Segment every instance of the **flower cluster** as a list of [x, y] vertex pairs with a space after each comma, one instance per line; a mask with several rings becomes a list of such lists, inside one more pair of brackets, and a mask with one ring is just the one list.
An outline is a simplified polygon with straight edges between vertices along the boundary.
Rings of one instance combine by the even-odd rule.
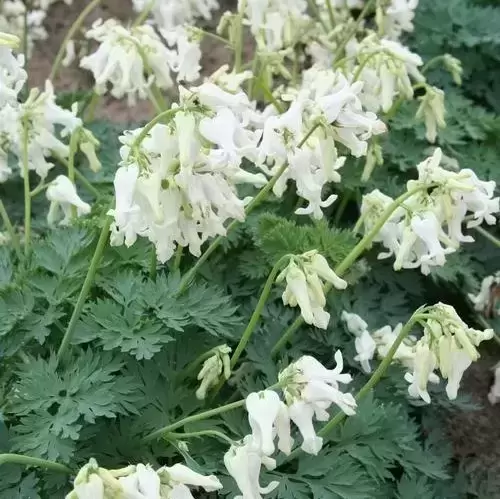
[[[412, 398], [421, 398], [427, 403], [431, 403], [427, 388], [428, 382], [439, 383], [439, 378], [434, 371], [438, 368], [442, 377], [448, 380], [446, 392], [450, 400], [456, 398], [462, 376], [471, 363], [480, 357], [476, 347], [483, 341], [491, 339], [494, 332], [490, 329], [482, 331], [471, 328], [462, 321], [452, 306], [439, 303], [427, 309], [423, 336], [419, 339], [411, 335], [404, 338], [392, 358], [408, 370], [404, 378], [410, 383], [409, 393]], [[389, 325], [370, 333], [366, 322], [358, 315], [344, 311], [342, 317], [348, 330], [355, 335], [356, 360], [360, 362], [365, 372], [371, 372], [370, 361], [376, 351], [381, 358], [385, 358], [401, 332], [403, 325], [399, 323], [394, 330]]]
[[277, 277], [276, 282], [286, 281], [286, 288], [282, 295], [283, 303], [292, 307], [299, 306], [304, 320], [307, 324], [312, 324], [319, 328], [326, 329], [331, 315], [324, 308], [326, 304], [324, 280], [337, 289], [343, 289], [347, 288], [347, 282], [337, 276], [329, 266], [327, 260], [314, 249], [301, 255], [292, 256], [288, 265]]
[[353, 396], [340, 390], [340, 384], [349, 384], [352, 376], [342, 373], [343, 367], [342, 353], [338, 350], [335, 354], [336, 368], [328, 369], [312, 356], [304, 356], [279, 373], [279, 381], [284, 393], [284, 401], [281, 400], [277, 392], [270, 390], [252, 393], [247, 396], [245, 403], [252, 433], [244, 438], [242, 442], [233, 445], [225, 455], [224, 460], [227, 470], [235, 480], [244, 498], [260, 498], [262, 494], [269, 493], [278, 486], [279, 482], [273, 481], [265, 487], [260, 487], [259, 476], [262, 464], [269, 470], [275, 469], [276, 461], [271, 457], [276, 450], [275, 439], [278, 439], [277, 448], [286, 455], [290, 455], [294, 441], [291, 435], [291, 421], [296, 425], [302, 437], [301, 449], [307, 453], [315, 455], [322, 449], [323, 439], [315, 433], [313, 421], [314, 417], [319, 421], [327, 421], [329, 417], [328, 410], [333, 403], [348, 415], [355, 414], [356, 402]]
[[98, 41], [99, 46], [95, 52], [81, 59], [80, 66], [92, 72], [95, 80], [95, 92], [100, 95], [105, 94], [110, 84], [112, 96], [119, 99], [127, 95], [129, 105], [135, 104], [137, 98], [144, 99], [148, 97], [153, 84], [160, 89], [169, 89], [174, 85], [170, 72], [178, 73], [178, 78], [194, 82], [199, 76], [201, 51], [196, 43], [190, 41], [185, 30], [180, 27], [175, 30], [162, 33], [170, 45], [177, 45], [177, 50], [167, 47], [152, 26], [148, 25], [126, 28], [114, 19], [109, 19], [104, 22], [99, 18], [86, 33], [86, 37]]
[[73, 491], [67, 495], [65, 499], [112, 499], [120, 497], [126, 498], [145, 499], [195, 499], [188, 486], [200, 487], [209, 492], [221, 489], [223, 484], [214, 476], [204, 476], [181, 464], [176, 464], [170, 467], [165, 466], [155, 471], [151, 466], [140, 464], [116, 470], [110, 470], [99, 467], [95, 460], [91, 459], [88, 464], [81, 468], [75, 479]]
[[380, 29], [384, 36], [392, 40], [397, 40], [405, 32], [412, 32], [414, 28], [412, 20], [413, 21], [415, 14], [415, 10], [418, 6], [419, 0], [390, 0], [385, 11], [381, 9], [381, 2], [378, 6], [376, 19]]
[[[136, 147], [136, 141], [142, 130], [138, 129], [123, 136], [121, 154], [123, 161], [115, 176], [116, 207], [109, 212], [115, 219], [112, 229], [112, 244], [131, 246], [138, 236], [147, 237], [156, 247], [158, 259], [163, 262], [170, 259], [177, 246], [188, 246], [191, 253], [196, 256], [201, 255], [201, 246], [209, 237], [226, 234], [225, 221], [237, 219], [241, 221], [245, 219], [244, 201], [237, 196], [236, 185], [240, 183], [249, 183], [260, 187], [267, 182], [263, 174], [254, 174], [242, 168], [242, 159], [255, 157], [260, 133], [251, 129], [250, 116], [254, 113], [251, 103], [243, 92], [229, 93], [209, 81], [199, 87], [183, 91], [183, 105], [172, 110], [173, 118], [168, 125], [158, 124], [153, 127], [142, 142]], [[189, 104], [196, 100], [198, 105]]]
[[[421, 268], [422, 274], [429, 274], [432, 267], [444, 265], [447, 254], [454, 253], [461, 243], [475, 241], [471, 236], [462, 234], [462, 224], [466, 222], [467, 227], [476, 227], [485, 221], [489, 226], [497, 222], [494, 214], [500, 211], [500, 198], [494, 198], [495, 181], [486, 182], [479, 180], [472, 170], [464, 169], [457, 172], [446, 170], [440, 166], [443, 154], [438, 147], [432, 156], [418, 165], [418, 179], [409, 181], [407, 186], [408, 190], [415, 192], [400, 208], [393, 212], [374, 240], [383, 244], [387, 251], [379, 254], [379, 258], [395, 257], [394, 269], [399, 270], [403, 268]], [[366, 232], [370, 231], [379, 221], [382, 214], [394, 200], [376, 190], [363, 197], [361, 212]], [[472, 220], [467, 215], [468, 211], [472, 213]]]
[[425, 79], [418, 69], [424, 63], [419, 55], [413, 53], [399, 42], [378, 37], [376, 34], [370, 34], [359, 43], [349, 48], [350, 56], [356, 58], [358, 65], [354, 71], [358, 75], [358, 79], [364, 83], [360, 97], [363, 104], [368, 110], [376, 112], [380, 109], [385, 112], [389, 111], [397, 98], [412, 99], [414, 92], [411, 79], [418, 83], [424, 83]]
[[366, 155], [370, 137], [386, 132], [386, 127], [374, 113], [363, 111], [358, 95], [362, 87], [361, 83], [350, 84], [342, 73], [314, 67], [304, 72], [302, 86], [297, 90], [290, 88], [284, 98], [294, 100], [286, 112], [269, 116], [264, 122], [262, 142], [259, 151], [262, 168], [270, 174], [276, 174], [284, 164], [288, 163], [288, 167], [273, 188], [273, 193], [280, 198], [286, 189], [288, 180], [294, 180], [298, 195], [307, 201], [309, 205], [297, 209], [295, 213], [311, 215], [315, 218], [321, 218], [323, 214], [322, 209], [331, 205], [338, 197], [332, 194], [323, 200], [323, 192], [326, 186], [332, 182], [340, 182], [340, 176], [337, 170], [344, 165], [346, 158], [338, 155], [336, 144], [341, 143], [356, 157]]

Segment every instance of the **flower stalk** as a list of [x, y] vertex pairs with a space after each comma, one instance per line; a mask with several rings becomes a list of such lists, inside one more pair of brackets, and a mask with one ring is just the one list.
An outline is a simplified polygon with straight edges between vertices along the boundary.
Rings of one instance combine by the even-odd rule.
[[0, 216], [3, 222], [8, 234], [9, 234], [10, 240], [18, 258], [21, 259], [22, 257], [22, 252], [18, 237], [15, 231], [12, 223], [9, 216], [4, 204], [0, 198]]
[[23, 455], [6, 453], [7, 454], [0, 454], [0, 465], [7, 464], [15, 464], [23, 466], [30, 466], [42, 468], [53, 471], [68, 474], [72, 474], [73, 472], [70, 468], [62, 464], [38, 458], [31, 457]]

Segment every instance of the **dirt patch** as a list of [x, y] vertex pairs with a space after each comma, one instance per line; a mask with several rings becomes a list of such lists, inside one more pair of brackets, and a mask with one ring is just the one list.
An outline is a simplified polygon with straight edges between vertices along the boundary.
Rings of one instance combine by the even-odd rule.
[[490, 405], [487, 397], [493, 378], [492, 368], [497, 364], [500, 358], [499, 352], [491, 343], [489, 351], [483, 351], [481, 359], [477, 362], [472, 364], [465, 374], [461, 389], [470, 394], [476, 404], [483, 406], [481, 410], [456, 414], [449, 420], [449, 431], [457, 458], [477, 461], [485, 468], [500, 476], [500, 403], [494, 406]]

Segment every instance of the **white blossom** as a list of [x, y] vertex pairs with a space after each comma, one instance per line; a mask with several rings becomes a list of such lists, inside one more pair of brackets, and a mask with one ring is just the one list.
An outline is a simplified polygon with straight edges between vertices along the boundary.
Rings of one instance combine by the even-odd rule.
[[224, 456], [224, 463], [227, 470], [235, 481], [242, 495], [236, 496], [235, 499], [262, 499], [262, 495], [271, 492], [279, 486], [279, 482], [275, 481], [271, 482], [265, 487], [261, 487], [259, 477], [261, 468], [263, 464], [268, 470], [274, 469], [276, 465], [275, 460], [262, 454], [260, 450], [255, 444], [251, 436], [247, 436], [242, 442], [232, 446]]
[[213, 354], [208, 359], [204, 361], [202, 368], [198, 374], [197, 379], [202, 382], [196, 392], [196, 397], [201, 400], [205, 399], [208, 390], [212, 387], [217, 385], [223, 375], [226, 380], [230, 378], [231, 372], [229, 353], [231, 352], [231, 348], [226, 345], [222, 345], [215, 348]]
[[422, 97], [418, 97], [421, 103], [417, 111], [416, 116], [417, 119], [423, 119], [426, 127], [426, 138], [431, 143], [435, 143], [438, 128], [443, 128], [446, 126], [445, 117], [444, 92], [436, 87], [430, 86], [426, 86], [426, 92]]
[[488, 400], [492, 405], [496, 405], [500, 400], [500, 364], [497, 364], [493, 369], [494, 376], [494, 380], [490, 388], [488, 395]]
[[[415, 194], [405, 201], [404, 206], [396, 209], [375, 237], [373, 242], [381, 242], [387, 251], [379, 254], [379, 258], [395, 257], [394, 269], [398, 270], [405, 268], [420, 268], [423, 274], [429, 274], [432, 267], [445, 265], [447, 255], [456, 251], [461, 243], [474, 241], [473, 237], [462, 234], [462, 226], [465, 222], [468, 227], [473, 227], [485, 222], [493, 225], [496, 221], [495, 214], [500, 211], [500, 198], [494, 198], [495, 182], [480, 181], [472, 170], [449, 171], [441, 167], [442, 151], [437, 147], [433, 155], [417, 166], [418, 180], [409, 180], [407, 187], [409, 191], [415, 191]], [[393, 199], [376, 190], [363, 197], [361, 216], [367, 233], [377, 225], [379, 218], [392, 203]], [[472, 217], [468, 217], [468, 212], [472, 212]]]
[[166, 47], [151, 26], [144, 25], [127, 29], [114, 19], [109, 19], [104, 22], [99, 18], [86, 33], [87, 38], [98, 41], [100, 45], [95, 52], [81, 59], [80, 66], [92, 72], [95, 80], [95, 90], [100, 96], [106, 92], [108, 83], [111, 87], [111, 95], [119, 99], [127, 95], [129, 105], [135, 104], [137, 97], [144, 100], [148, 95], [148, 90], [153, 82], [161, 89], [168, 89], [174, 85], [170, 73], [170, 66], [175, 60], [175, 53]]
[[160, 468], [157, 472], [161, 484], [160, 488], [161, 492], [161, 499], [195, 499], [188, 487], [201, 487], [207, 492], [211, 492], [222, 489], [222, 485], [215, 475], [204, 476], [192, 470], [183, 464], [178, 463], [168, 467], [167, 466]]
[[63, 218], [59, 223], [62, 225], [68, 225], [72, 217], [72, 209], [74, 208], [77, 216], [81, 216], [90, 213], [91, 207], [89, 204], [81, 200], [77, 193], [76, 188], [69, 178], [63, 175], [58, 175], [50, 184], [46, 192], [47, 199], [51, 202], [47, 218], [49, 224], [53, 224], [58, 218], [58, 212], [62, 210]]
[[341, 319], [345, 322], [348, 331], [357, 336], [361, 335], [364, 331], [368, 329], [368, 324], [358, 315], [354, 313], [350, 313], [344, 310], [341, 315]]
[[[169, 30], [173, 29], [185, 24], [193, 24], [197, 18], [202, 18], [206, 20], [210, 20], [212, 16], [212, 11], [218, 9], [219, 5], [217, 0], [187, 0], [180, 2], [177, 0], [154, 0], [152, 11], [152, 16], [155, 23], [160, 29]], [[133, 0], [133, 6], [136, 11], [140, 12], [149, 7], [150, 0]]]
[[427, 403], [430, 403], [430, 396], [427, 390], [427, 386], [430, 377], [436, 366], [436, 356], [426, 343], [421, 343], [419, 342], [416, 347], [415, 357], [414, 362], [413, 373], [406, 373], [405, 378], [410, 384], [408, 391], [411, 397], [416, 398], [420, 398]]
[[385, 11], [382, 15], [382, 19], [380, 23], [382, 26], [382, 30], [385, 36], [393, 40], [397, 40], [403, 32], [412, 32], [414, 28], [412, 20], [413, 21], [415, 14], [415, 10], [418, 6], [419, 0], [391, 0]]
[[302, 255], [292, 257], [289, 264], [277, 277], [277, 282], [286, 281], [286, 287], [282, 297], [284, 304], [294, 307], [298, 305], [305, 322], [326, 330], [331, 315], [324, 310], [326, 303], [323, 281], [328, 282], [338, 289], [343, 289], [347, 288], [347, 282], [338, 277], [328, 264], [325, 258], [316, 251], [312, 250]]
[[364, 83], [360, 96], [361, 103], [370, 111], [376, 112], [381, 109], [385, 112], [389, 111], [397, 97], [402, 97], [410, 100], [413, 96], [412, 78], [417, 83], [425, 82], [425, 77], [420, 73], [419, 68], [423, 63], [421, 57], [411, 51], [397, 41], [378, 38], [374, 35], [369, 35], [351, 50], [353, 55], [357, 58], [359, 65], [356, 71], [360, 70], [359, 81]]
[[497, 272], [493, 275], [491, 275], [484, 278], [481, 283], [480, 289], [477, 295], [471, 294], [467, 294], [474, 306], [475, 311], [486, 313], [491, 306], [493, 315], [498, 314], [498, 308], [496, 302], [496, 297], [492, 296], [494, 289], [500, 285], [500, 272]]
[[343, 366], [342, 353], [338, 350], [335, 354], [336, 367], [332, 370], [325, 368], [321, 363], [311, 356], [304, 356], [279, 373], [279, 381], [285, 385], [283, 389], [290, 419], [296, 424], [303, 438], [302, 448], [306, 453], [317, 454], [322, 446], [322, 439], [316, 435], [313, 423], [314, 418], [320, 421], [326, 421], [330, 418], [327, 410], [332, 404], [336, 405], [348, 415], [355, 415], [356, 402], [353, 396], [340, 390], [340, 384], [349, 384], [352, 378], [349, 374], [342, 374]]

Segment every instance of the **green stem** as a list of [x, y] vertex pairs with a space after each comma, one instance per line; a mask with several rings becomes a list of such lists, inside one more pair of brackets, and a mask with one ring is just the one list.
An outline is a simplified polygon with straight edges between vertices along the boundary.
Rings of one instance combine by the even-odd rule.
[[[391, 216], [404, 202], [415, 194], [421, 191], [426, 190], [433, 186], [420, 186], [405, 193], [392, 202], [386, 209], [380, 217], [378, 221], [372, 229], [362, 239], [334, 270], [339, 277], [342, 277], [351, 266], [364, 251], [372, 244], [373, 240]], [[302, 316], [299, 316], [289, 327], [277, 343], [272, 347], [271, 355], [276, 356], [279, 351], [285, 346], [292, 336], [304, 323]], [[331, 288], [330, 284], [325, 287], [325, 295]]]
[[165, 439], [173, 438], [171, 439], [181, 440], [185, 439], [201, 437], [206, 436], [213, 437], [222, 440], [230, 445], [234, 445], [236, 443], [232, 439], [228, 437], [221, 432], [214, 430], [201, 430], [203, 431], [180, 433], [173, 433], [171, 432], [165, 435]]
[[145, 125], [141, 131], [132, 144], [131, 149], [133, 150], [137, 149], [148, 135], [152, 129], [156, 125], [164, 120], [170, 121], [177, 112], [193, 112], [198, 111], [197, 107], [180, 107], [178, 108], [170, 109], [163, 111], [153, 118], [150, 122]]
[[23, 258], [22, 257], [22, 252], [19, 240], [9, 217], [8, 213], [2, 200], [0, 198], [0, 216], [8, 233], [13, 247], [19, 259]]
[[143, 438], [143, 442], [147, 443], [158, 439], [162, 437], [166, 434], [172, 432], [177, 429], [182, 427], [187, 424], [207, 419], [244, 406], [246, 400], [238, 400], [238, 401], [213, 409], [212, 409], [186, 417], [176, 422], [154, 431]]
[[359, 78], [363, 70], [369, 61], [376, 56], [385, 51], [383, 50], [381, 51], [377, 51], [373, 52], [363, 59], [363, 60], [358, 67], [353, 77], [353, 82], [356, 82]]
[[250, 101], [254, 100], [253, 99], [254, 89], [254, 84], [257, 79], [258, 68], [259, 64], [259, 59], [258, 55], [254, 55], [254, 58], [252, 62], [251, 73], [252, 71], [252, 77], [248, 80], [247, 93], [248, 96]]
[[30, 250], [31, 236], [31, 193], [29, 175], [29, 154], [28, 150], [29, 142], [29, 129], [28, 131], [29, 124], [27, 119], [25, 116], [22, 121], [23, 125], [22, 150], [22, 160], [24, 187], [25, 229], [24, 246], [25, 256], [28, 256]]
[[111, 224], [113, 220], [112, 217], [107, 216], [101, 231], [91, 263], [74, 309], [66, 331], [57, 353], [57, 364], [59, 365], [69, 347], [79, 318], [85, 304], [86, 299], [91, 288], [98, 270], [100, 261], [108, 240]]
[[346, 191], [343, 196], [340, 204], [335, 214], [334, 220], [333, 222], [335, 226], [338, 226], [342, 218], [342, 216], [351, 198], [352, 192], [350, 191]]
[[[75, 176], [78, 181], [92, 194], [98, 199], [101, 197], [101, 193], [91, 183], [79, 170], [75, 168]], [[69, 162], [63, 157], [59, 155], [52, 151], [52, 155], [64, 166], [69, 170]]]
[[201, 364], [206, 360], [212, 356], [217, 349], [217, 346], [205, 352], [200, 355], [194, 360], [187, 365], [178, 375], [178, 379], [181, 380], [186, 378], [196, 371]]
[[68, 474], [72, 474], [73, 472], [71, 469], [64, 465], [55, 462], [23, 455], [15, 454], [10, 454], [0, 454], [0, 465], [7, 464], [16, 464], [24, 466], [31, 466], [43, 468], [54, 471]]
[[156, 0], [150, 0], [150, 1], [142, 11], [133, 22], [132, 27], [133, 28], [137, 27], [143, 24], [147, 19], [152, 10], [152, 9], [155, 4]]
[[156, 248], [153, 244], [151, 247], [151, 253], [150, 268], [149, 273], [151, 280], [155, 281], [157, 276], [157, 259]]
[[438, 55], [440, 56], [436, 56], [428, 61], [422, 68], [421, 71], [422, 74], [424, 74], [428, 71], [430, 67], [434, 66], [434, 65], [442, 60], [444, 60], [444, 55]]
[[290, 261], [290, 259], [293, 255], [287, 254], [280, 258], [273, 267], [267, 279], [257, 305], [247, 326], [231, 358], [230, 364], [232, 369], [234, 368], [250, 339], [254, 330], [257, 325], [274, 283], [278, 274], [285, 263]]
[[[72, 184], [75, 185], [75, 157], [78, 145], [78, 142], [80, 134], [80, 128], [76, 128], [71, 135], [69, 148], [68, 165], [68, 177]], [[72, 218], [75, 219], [77, 216], [77, 209], [75, 205], [71, 207]]]
[[339, 45], [334, 55], [334, 61], [338, 59], [342, 53], [345, 48], [347, 44], [356, 33], [362, 21], [366, 16], [372, 7], [376, 0], [368, 0], [355, 22], [352, 28], [343, 39]]
[[94, 91], [96, 90], [94, 90], [86, 111], [85, 114], [84, 123], [88, 123], [93, 121], [95, 116], [95, 112], [99, 103], [101, 96]]
[[237, 15], [236, 37], [234, 51], [234, 72], [237, 73], [241, 71], [243, 59], [243, 39], [244, 35], [243, 26], [243, 20], [247, 4], [247, 0], [241, 0], [240, 3], [238, 17]]
[[36, 187], [31, 191], [30, 195], [32, 198], [37, 196], [40, 193], [47, 189], [49, 185], [47, 183], [46, 185], [43, 179], [42, 179]]
[[[383, 376], [392, 362], [394, 355], [401, 344], [411, 331], [414, 325], [419, 321], [428, 317], [422, 313], [422, 309], [420, 309], [412, 315], [412, 316], [402, 329], [394, 342], [391, 346], [387, 354], [364, 386], [359, 391], [355, 398], [357, 403], [361, 400], [376, 386]], [[321, 429], [318, 433], [318, 436], [323, 437], [327, 435], [347, 417], [347, 416], [342, 410], [325, 425]], [[301, 449], [297, 448], [286, 458], [285, 462], [289, 462], [300, 454]]]
[[[178, 293], [180, 294], [184, 292], [192, 279], [209, 257], [220, 245], [224, 239], [225, 236], [218, 236], [210, 245], [197, 261], [194, 266], [190, 269], [182, 279], [180, 284]], [[249, 214], [265, 199], [276, 183], [283, 174], [288, 166], [286, 162], [271, 179], [261, 190], [257, 195], [247, 206], [245, 210], [245, 215]], [[296, 147], [301, 148], [321, 124], [317, 121], [313, 126]], [[241, 222], [234, 220], [228, 227], [226, 231], [226, 235], [230, 233], [234, 228], [238, 226]]]
[[316, 5], [316, 0], [308, 0], [308, 4], [311, 11], [313, 15], [318, 21], [321, 25], [326, 34], [330, 31], [326, 23], [321, 16], [320, 11], [317, 4]]
[[60, 68], [62, 61], [64, 57], [66, 48], [68, 43], [74, 36], [83, 24], [86, 18], [94, 8], [96, 8], [101, 2], [101, 0], [92, 0], [82, 11], [70, 28], [64, 39], [58, 52], [52, 67], [49, 78], [53, 82]]
[[262, 80], [262, 78], [258, 77], [256, 78], [254, 77], [258, 87], [260, 88], [264, 95], [264, 97], [268, 99], [270, 103], [272, 103], [276, 109], [279, 113], [284, 113], [285, 111], [284, 107], [281, 104], [274, 96], [271, 91], [268, 87]]
[[480, 234], [491, 242], [499, 248], [500, 248], [500, 239], [499, 239], [481, 227], [479, 226], [475, 226], [477, 227], [473, 227], [473, 229], [480, 233]]
[[335, 16], [331, 0], [326, 0], [327, 7], [330, 24], [332, 29], [335, 27]]
[[175, 271], [179, 270], [183, 254], [183, 246], [179, 245], [176, 247], [175, 258], [173, 265], [172, 270]]

